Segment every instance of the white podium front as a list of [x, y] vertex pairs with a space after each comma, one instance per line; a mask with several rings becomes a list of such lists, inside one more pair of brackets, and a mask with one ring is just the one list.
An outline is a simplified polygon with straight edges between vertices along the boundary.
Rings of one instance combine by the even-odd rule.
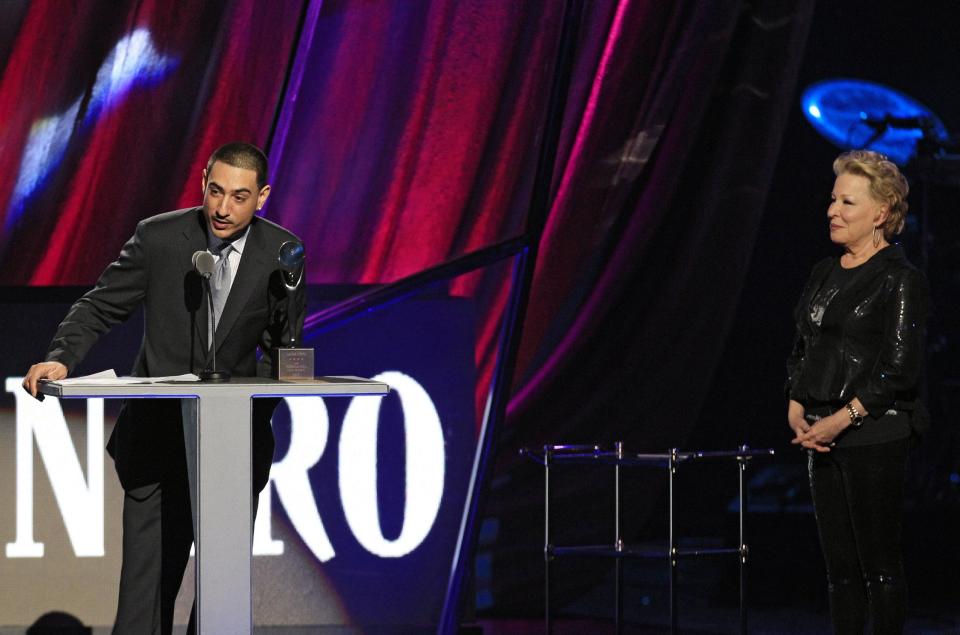
[[251, 399], [256, 397], [321, 396], [383, 396], [391, 390], [385, 383], [352, 377], [323, 377], [295, 382], [258, 378], [235, 378], [225, 383], [185, 382], [128, 383], [121, 378], [113, 382], [102, 380], [88, 383], [41, 381], [40, 392], [59, 398], [181, 398], [182, 402], [185, 443], [190, 484], [196, 549], [196, 622], [198, 634], [250, 634], [252, 627], [251, 594]]

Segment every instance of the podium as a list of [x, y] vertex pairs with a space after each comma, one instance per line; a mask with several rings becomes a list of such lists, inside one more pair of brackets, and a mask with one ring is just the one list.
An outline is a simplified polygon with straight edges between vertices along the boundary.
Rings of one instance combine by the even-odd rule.
[[184, 382], [130, 383], [131, 377], [81, 383], [74, 380], [40, 382], [40, 392], [59, 398], [181, 398], [196, 551], [196, 624], [198, 634], [251, 634], [252, 624], [251, 597], [251, 556], [252, 538], [251, 493], [251, 398], [263, 397], [316, 396], [328, 397], [383, 396], [391, 390], [385, 383], [354, 377], [323, 377], [295, 382], [258, 378], [236, 378], [224, 383]]

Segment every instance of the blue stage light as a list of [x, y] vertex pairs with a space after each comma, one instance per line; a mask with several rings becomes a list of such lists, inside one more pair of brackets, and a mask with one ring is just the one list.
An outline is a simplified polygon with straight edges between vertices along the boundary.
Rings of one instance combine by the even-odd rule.
[[927, 107], [912, 98], [882, 84], [856, 79], [829, 79], [811, 85], [802, 94], [801, 105], [806, 118], [816, 130], [833, 144], [844, 149], [866, 148], [881, 152], [900, 165], [906, 164], [914, 154], [917, 143], [924, 135], [923, 126], [937, 141], [948, 138], [947, 130], [938, 117]]

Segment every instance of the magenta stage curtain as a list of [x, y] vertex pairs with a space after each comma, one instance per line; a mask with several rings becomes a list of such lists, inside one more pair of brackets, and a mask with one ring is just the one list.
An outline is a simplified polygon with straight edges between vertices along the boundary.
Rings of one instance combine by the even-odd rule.
[[303, 2], [167, 2], [162, 0], [61, 2], [52, 0], [3, 7], [6, 42], [0, 44], [9, 53], [0, 63], [0, 223], [0, 285], [90, 285], [142, 218], [180, 206], [195, 205], [200, 199], [200, 171], [210, 152], [221, 143], [241, 137], [263, 145], [267, 142], [297, 33]]
[[[483, 549], [492, 569], [500, 573], [477, 594], [486, 594], [495, 610], [507, 616], [530, 609], [530, 589], [542, 589], [542, 553], [516, 546], [543, 532], [543, 520], [528, 512], [543, 505], [543, 468], [518, 457], [517, 448], [552, 443], [625, 444], [627, 452], [698, 448], [694, 424], [703, 413], [719, 426], [742, 430], [781, 423], [752, 420], [752, 386], [740, 386], [738, 410], [717, 412], [706, 402], [743, 287], [793, 94], [813, 6], [812, 0], [744, 2], [652, 2], [622, 0], [592, 3], [584, 25], [554, 183], [556, 192], [543, 240], [518, 367], [518, 388], [511, 403], [509, 433], [502, 445], [486, 513], [499, 532], [495, 543]], [[551, 497], [560, 503], [554, 519], [553, 544], [592, 544], [612, 535], [611, 473], [599, 469], [575, 471], [551, 485]], [[633, 543], [641, 535], [666, 476], [641, 470], [627, 488], [625, 538]], [[566, 575], [554, 585], [557, 607], [597, 580], [569, 562]], [[665, 519], [657, 517], [647, 527], [665, 527]], [[749, 434], [731, 443], [751, 443]]]
[[422, 3], [393, 0], [370, 2], [324, 1], [284, 146], [268, 215], [299, 233], [315, 256], [308, 261], [312, 282], [388, 283], [522, 232], [535, 156], [537, 129], [543, 118], [563, 2], [503, 2], [444, 0]]

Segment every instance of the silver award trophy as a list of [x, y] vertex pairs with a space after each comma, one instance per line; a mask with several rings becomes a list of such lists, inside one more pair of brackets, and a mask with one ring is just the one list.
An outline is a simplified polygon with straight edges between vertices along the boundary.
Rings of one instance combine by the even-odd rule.
[[298, 348], [294, 326], [297, 318], [293, 313], [293, 294], [303, 282], [305, 253], [303, 244], [296, 241], [287, 241], [282, 244], [279, 250], [278, 260], [284, 285], [287, 293], [288, 311], [289, 345], [282, 348], [276, 348], [271, 351], [273, 365], [273, 375], [275, 379], [296, 381], [314, 378], [314, 350], [310, 348]]

